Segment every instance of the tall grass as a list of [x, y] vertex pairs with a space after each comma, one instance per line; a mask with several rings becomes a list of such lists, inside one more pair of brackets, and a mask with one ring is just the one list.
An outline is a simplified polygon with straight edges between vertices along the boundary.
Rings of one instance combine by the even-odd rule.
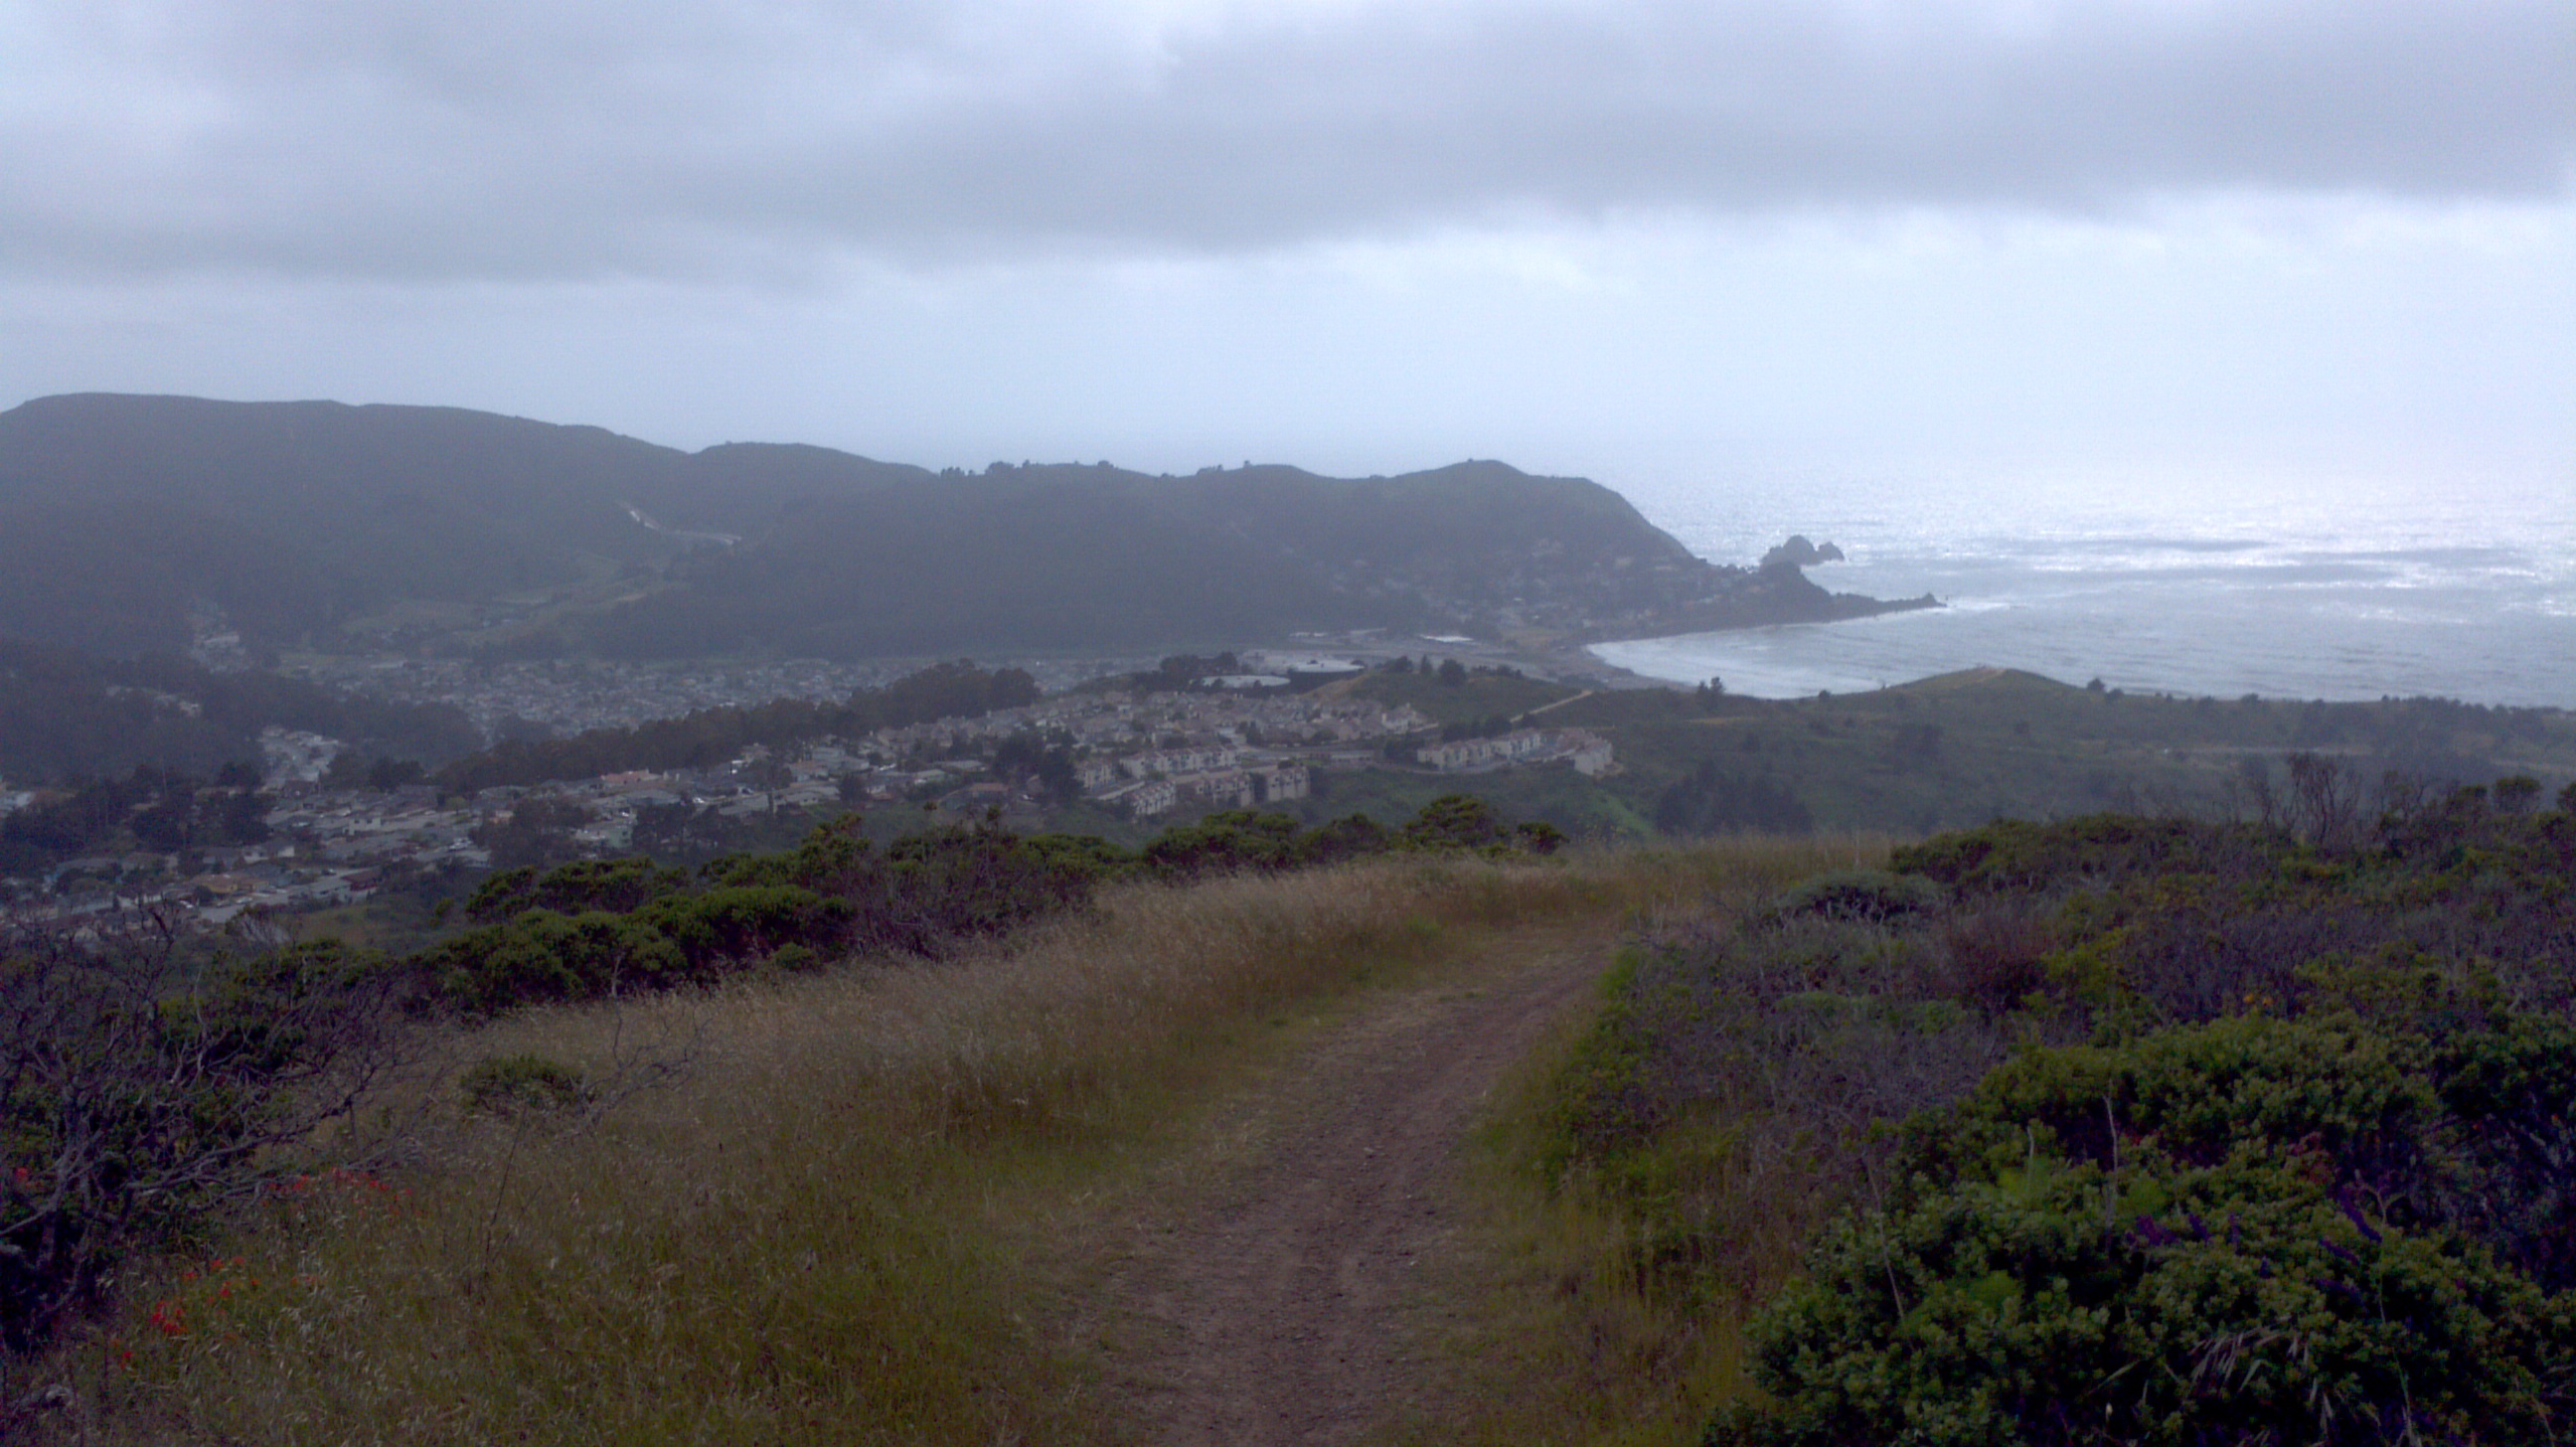
[[531, 1055], [582, 1077], [587, 1103], [466, 1115], [446, 1078], [419, 1086], [433, 1109], [379, 1176], [327, 1176], [256, 1211], [204, 1262], [158, 1262], [128, 1281], [122, 1318], [49, 1365], [83, 1382], [96, 1440], [116, 1442], [1074, 1442], [1113, 1438], [1082, 1345], [1063, 1340], [1065, 1277], [1035, 1266], [1052, 1220], [1123, 1163], [1169, 1145], [1193, 1101], [1239, 1077], [1270, 1037], [1254, 1027], [1278, 1010], [1458, 959], [1501, 930], [1628, 919], [1817, 862], [1812, 848], [1595, 853], [1533, 866], [1398, 858], [1292, 876], [1113, 890], [1096, 910], [951, 964], [863, 962], [823, 975], [519, 1015], [439, 1042], [454, 1061]]
[[[1470, 1447], [1679, 1447], [1697, 1443], [1713, 1411], [1749, 1392], [1742, 1333], [1751, 1306], [1797, 1271], [1799, 1248], [1824, 1203], [1813, 1198], [1814, 1164], [1724, 1123], [1666, 1133], [1648, 1163], [1707, 1194], [1701, 1206], [1724, 1212], [1727, 1257], [1702, 1277], [1730, 1282], [1731, 1290], [1682, 1290], [1651, 1261], [1653, 1240], [1670, 1226], [1639, 1207], [1663, 1193], [1635, 1180], [1608, 1180], [1568, 1151], [1567, 1121], [1588, 1082], [1579, 1067], [1595, 1022], [1573, 1018], [1526, 1060], [1499, 1094], [1479, 1142], [1477, 1181], [1484, 1280], [1462, 1284], [1478, 1304], [1449, 1344], [1466, 1380], [1485, 1384], [1463, 1416], [1409, 1439]], [[1639, 922], [1647, 939], [1679, 931], [1722, 930], [1790, 883], [1828, 869], [1878, 866], [1891, 846], [1883, 836], [1737, 846], [1723, 874], [1669, 910], [1651, 912]]]

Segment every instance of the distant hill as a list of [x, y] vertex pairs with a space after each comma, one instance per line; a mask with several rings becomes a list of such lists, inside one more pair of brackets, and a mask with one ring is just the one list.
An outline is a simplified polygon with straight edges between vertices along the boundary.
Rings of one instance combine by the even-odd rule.
[[[672, 530], [707, 527], [735, 513], [772, 517], [801, 484], [793, 468], [710, 468], [689, 455], [591, 428], [566, 427], [455, 409], [313, 403], [243, 404], [170, 397], [75, 395], [35, 400], [0, 415], [0, 633], [113, 652], [185, 646], [191, 604], [214, 603], [244, 632], [269, 642], [321, 641], [350, 620], [406, 598], [464, 604], [661, 566], [687, 543], [636, 521], [632, 507]], [[883, 474], [928, 475], [837, 455], [837, 486]]]
[[444, 704], [404, 704], [335, 696], [316, 685], [255, 671], [216, 673], [170, 657], [104, 659], [66, 650], [0, 640], [0, 778], [17, 787], [116, 776], [143, 764], [206, 778], [228, 763], [260, 763], [259, 733], [270, 725], [315, 732], [344, 740], [365, 757], [385, 756], [438, 764], [480, 748], [483, 738], [462, 711]]
[[1334, 479], [1276, 465], [1158, 477], [1100, 465], [1005, 466], [942, 474], [814, 447], [730, 444], [690, 454], [606, 432], [448, 408], [270, 403], [91, 394], [41, 398], [0, 415], [0, 634], [118, 654], [185, 646], [215, 618], [254, 645], [341, 645], [355, 628], [378, 640], [446, 648], [592, 649], [632, 658], [756, 652], [838, 657], [996, 650], [1178, 646], [1364, 626], [1579, 633], [1848, 616], [1884, 605], [1825, 594], [1791, 568], [1729, 569], [1697, 559], [1608, 488], [1477, 461], [1394, 478]]

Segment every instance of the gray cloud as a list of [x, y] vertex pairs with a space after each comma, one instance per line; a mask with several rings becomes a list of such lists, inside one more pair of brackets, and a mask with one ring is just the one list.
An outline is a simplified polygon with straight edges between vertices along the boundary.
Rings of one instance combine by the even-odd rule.
[[243, 270], [314, 276], [513, 279], [797, 268], [854, 251], [917, 260], [1059, 251], [1236, 251], [1425, 227], [1674, 208], [1711, 212], [1936, 205], [2104, 213], [2179, 193], [2357, 193], [2430, 201], [2565, 199], [2576, 165], [2576, 10], [2561, 0], [2283, 0], [1839, 6], [1803, 0], [1689, 0], [1344, 6], [1153, 25], [1121, 11], [1012, 0], [775, 3], [727, 8], [678, 0], [38, 0], [1, 19], [0, 261], [21, 275]]

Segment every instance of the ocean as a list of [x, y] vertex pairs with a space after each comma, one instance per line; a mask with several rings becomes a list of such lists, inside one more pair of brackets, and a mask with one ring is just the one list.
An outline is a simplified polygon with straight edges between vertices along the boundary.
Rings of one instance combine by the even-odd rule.
[[2332, 700], [2435, 696], [2486, 704], [2576, 707], [2576, 478], [2563, 465], [2481, 469], [1876, 467], [1765, 463], [1684, 479], [1642, 468], [1614, 483], [1646, 516], [1712, 562], [1749, 562], [1793, 532], [1841, 546], [1849, 560], [1807, 570], [1828, 589], [1897, 599], [1931, 592], [1948, 607], [1870, 619], [1602, 643], [1595, 656], [1646, 676], [1686, 683], [1718, 678], [1730, 692], [1773, 698], [1862, 690], [1989, 664], [2140, 692]]

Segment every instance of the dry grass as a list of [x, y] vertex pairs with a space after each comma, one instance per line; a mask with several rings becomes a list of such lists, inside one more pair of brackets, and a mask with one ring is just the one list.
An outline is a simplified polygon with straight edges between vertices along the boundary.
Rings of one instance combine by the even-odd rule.
[[[164, 1261], [136, 1273], [120, 1320], [49, 1365], [83, 1386], [95, 1439], [106, 1442], [1077, 1442], [1108, 1439], [1089, 1368], [1055, 1330], [1066, 1310], [1027, 1248], [1104, 1177], [1169, 1145], [1194, 1101], [1240, 1078], [1277, 1035], [1252, 1028], [1280, 1009], [1461, 958], [1496, 931], [1545, 922], [1633, 916], [1817, 863], [1818, 850], [1773, 846], [1586, 855], [1532, 867], [1396, 859], [1297, 876], [1115, 891], [1091, 917], [1054, 923], [961, 963], [868, 965], [733, 989], [525, 1014], [439, 1042], [450, 1059], [532, 1053], [581, 1071], [601, 1094], [581, 1111], [466, 1117], [446, 1082], [382, 1179], [325, 1181], [242, 1222], [214, 1271]], [[160, 1302], [182, 1312], [176, 1333], [149, 1319]]]
[[[1712, 1412], [1749, 1392], [1742, 1333], [1752, 1306], [1792, 1276], [1814, 1215], [1812, 1166], [1716, 1132], [1695, 1153], [1688, 1141], [1666, 1140], [1664, 1152], [1693, 1154], [1694, 1175], [1721, 1199], [1730, 1251], [1721, 1273], [1739, 1288], [1711, 1300], [1682, 1301], [1639, 1266], [1640, 1223], [1622, 1197], [1577, 1169], [1550, 1174], [1545, 1166], [1561, 1149], [1563, 1068], [1592, 1022], [1569, 1019], [1548, 1046], [1533, 1053], [1499, 1096], [1482, 1139], [1478, 1175], [1482, 1279], [1453, 1282], [1447, 1291], [1482, 1298], [1474, 1326], [1449, 1343], [1464, 1375], [1485, 1384], [1471, 1413], [1406, 1441], [1543, 1447], [1681, 1447], [1697, 1443]], [[1882, 837], [1738, 847], [1724, 876], [1685, 900], [1670, 922], [1646, 918], [1648, 935], [1677, 923], [1695, 929], [1720, 927], [1783, 885], [1826, 869], [1879, 865], [1891, 845]]]

